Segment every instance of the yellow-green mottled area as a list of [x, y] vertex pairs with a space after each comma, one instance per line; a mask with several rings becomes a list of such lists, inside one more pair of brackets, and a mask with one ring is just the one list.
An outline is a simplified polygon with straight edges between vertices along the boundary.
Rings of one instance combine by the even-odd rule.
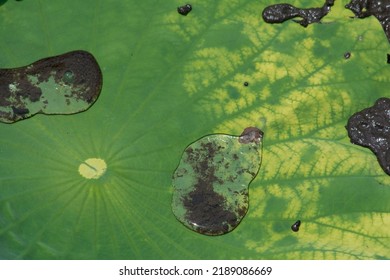
[[[20, 123], [0, 125], [0, 259], [364, 259], [390, 259], [390, 179], [381, 169], [374, 155], [368, 149], [350, 144], [345, 127], [350, 115], [374, 104], [379, 97], [389, 97], [390, 68], [386, 61], [390, 46], [376, 18], [355, 19], [339, 0], [322, 22], [304, 28], [292, 21], [271, 25], [262, 21], [261, 13], [270, 1], [223, 0], [218, 1], [192, 0], [193, 10], [186, 16], [179, 15], [176, 9], [183, 1], [54, 0], [50, 1], [9, 1], [0, 7], [0, 68], [11, 68], [26, 65], [38, 59], [78, 49], [87, 50], [95, 56], [103, 72], [103, 89], [97, 102], [86, 112], [70, 116], [38, 116]], [[205, 135], [216, 133], [238, 135], [248, 126], [257, 126], [264, 132], [262, 162], [258, 175], [249, 187], [249, 209], [245, 218], [234, 231], [219, 237], [203, 236], [186, 228], [175, 219], [170, 207], [172, 196], [172, 175], [186, 146]], [[104, 159], [108, 169], [98, 180], [86, 180], [78, 171], [79, 165], [89, 158]], [[316, 7], [324, 3], [306, 0], [289, 2], [299, 7]], [[302, 221], [299, 232], [293, 232], [290, 227], [297, 219]], [[346, 52], [352, 53], [349, 59], [343, 58]]]

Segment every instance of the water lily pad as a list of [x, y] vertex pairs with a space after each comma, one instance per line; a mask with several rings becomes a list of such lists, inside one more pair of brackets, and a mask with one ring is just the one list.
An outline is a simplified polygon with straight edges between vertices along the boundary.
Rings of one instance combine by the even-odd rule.
[[[319, 7], [324, 0], [264, 1], [205, 1], [104, 1], [88, 0], [10, 1], [0, 7], [0, 68], [6, 68], [27, 65], [38, 59], [80, 49], [90, 51], [96, 58], [104, 74], [104, 87], [97, 102], [86, 113], [54, 117], [38, 114], [30, 119], [9, 125], [0, 123], [0, 259], [311, 259], [390, 259], [390, 178], [376, 162], [375, 156], [370, 150], [350, 143], [345, 126], [351, 114], [373, 105], [379, 97], [389, 97], [390, 68], [386, 61], [389, 44], [377, 19], [373, 16], [363, 19], [353, 18], [353, 12], [343, 7], [348, 1], [336, 1], [330, 13], [321, 20], [322, 24], [310, 24], [306, 29], [291, 21], [280, 24], [267, 24], [260, 15], [269, 4], [287, 2], [299, 7]], [[261, 168], [249, 188], [249, 209], [239, 226], [230, 233], [211, 238], [188, 229], [172, 215], [172, 177], [185, 147], [204, 135], [218, 133], [240, 135], [243, 128], [259, 123], [264, 133]], [[187, 17], [179, 14], [176, 8], [187, 3], [194, 5]], [[298, 232], [292, 232], [291, 225], [299, 219], [302, 223]], [[348, 60], [343, 57], [346, 52], [352, 53]]]

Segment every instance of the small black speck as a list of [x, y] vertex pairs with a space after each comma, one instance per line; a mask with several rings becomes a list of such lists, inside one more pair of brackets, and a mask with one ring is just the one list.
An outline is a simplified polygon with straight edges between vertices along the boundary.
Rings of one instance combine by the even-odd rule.
[[387, 54], [387, 63], [390, 64], [390, 54]]
[[193, 7], [189, 4], [187, 4], [183, 6], [177, 8], [178, 13], [184, 16], [186, 16], [190, 11], [191, 13], [192, 8]]
[[250, 85], [249, 84], [248, 82], [244, 82], [244, 86], [246, 87]]
[[301, 222], [302, 221], [298, 220], [291, 226], [292, 231], [297, 232], [299, 231], [299, 228], [301, 224]]
[[351, 53], [350, 52], [346, 52], [345, 54], [344, 52], [344, 57], [345, 59], [349, 59], [351, 57]]

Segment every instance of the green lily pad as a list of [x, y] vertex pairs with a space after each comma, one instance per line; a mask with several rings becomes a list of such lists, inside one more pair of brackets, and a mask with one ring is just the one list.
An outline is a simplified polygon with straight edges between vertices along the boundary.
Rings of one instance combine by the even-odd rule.
[[[381, 26], [375, 16], [357, 20], [344, 6], [347, 1], [337, 1], [321, 23], [312, 23], [306, 29], [291, 20], [278, 25], [264, 23], [261, 13], [271, 1], [218, 0], [191, 0], [192, 11], [185, 17], [176, 9], [187, 2], [171, 0], [162, 1], [152, 0], [135, 1], [91, 0], [9, 1], [0, 7], [0, 68], [12, 68], [74, 50], [86, 50], [94, 55], [104, 74], [104, 84], [98, 101], [82, 114], [47, 116], [38, 114], [30, 119], [9, 124], [0, 123], [0, 259], [390, 259], [390, 178], [380, 167], [374, 154], [368, 149], [351, 143], [345, 126], [351, 115], [371, 106], [381, 97], [389, 97], [390, 68], [386, 61], [390, 46]], [[256, 125], [264, 132], [261, 168], [249, 187], [249, 209], [239, 225], [230, 233], [218, 236], [205, 236], [183, 226], [172, 213], [172, 176], [187, 145], [205, 135], [222, 133], [239, 136], [243, 128]], [[318, 7], [324, 1], [294, 0], [289, 3], [299, 7]], [[299, 232], [292, 231], [291, 226], [300, 219]], [[349, 51], [349, 60], [343, 57]]]
[[184, 152], [180, 163], [173, 176], [174, 192], [172, 206], [173, 211], [178, 220], [189, 228], [206, 235], [220, 235], [231, 231], [237, 227], [247, 212], [249, 203], [248, 192], [249, 183], [253, 180], [257, 173], [261, 162], [261, 145], [263, 134], [258, 128], [246, 128], [241, 136], [219, 135], [208, 135], [198, 140], [187, 147]]

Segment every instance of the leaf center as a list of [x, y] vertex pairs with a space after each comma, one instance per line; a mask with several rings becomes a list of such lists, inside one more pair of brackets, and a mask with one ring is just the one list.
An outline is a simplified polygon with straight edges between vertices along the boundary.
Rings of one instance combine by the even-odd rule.
[[78, 172], [79, 170], [80, 175], [87, 179], [97, 179], [104, 175], [107, 169], [107, 165], [105, 161], [103, 159], [97, 158], [89, 158], [79, 165]]

